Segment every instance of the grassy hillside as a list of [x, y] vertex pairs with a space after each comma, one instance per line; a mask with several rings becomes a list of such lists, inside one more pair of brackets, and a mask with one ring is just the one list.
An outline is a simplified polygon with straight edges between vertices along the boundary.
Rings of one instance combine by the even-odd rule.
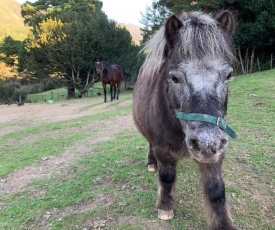
[[[29, 32], [29, 28], [24, 25], [24, 20], [21, 15], [21, 5], [14, 0], [1, 0], [0, 3], [0, 40], [7, 36], [11, 36], [12, 37], [16, 40], [24, 40]], [[138, 26], [131, 24], [119, 24], [119, 26], [125, 27], [130, 33], [133, 38], [133, 41], [137, 44], [139, 44], [139, 42], [142, 38], [140, 29]]]
[[[23, 41], [26, 38], [29, 31], [29, 28], [24, 25], [24, 21], [21, 15], [21, 7], [19, 3], [18, 3], [14, 0], [0, 0], [0, 43], [3, 38], [10, 36], [15, 40]], [[0, 74], [0, 78], [7, 78], [11, 77], [17, 73], [12, 72], [12, 68], [11, 68], [7, 66], [2, 62], [0, 62], [0, 68], [1, 70]]]
[[120, 25], [119, 23], [119, 26], [124, 27], [129, 31], [132, 37], [134, 42], [135, 42], [135, 44], [139, 45], [141, 40], [142, 40], [142, 37], [140, 27], [137, 26], [132, 24], [125, 24], [121, 23]]
[[21, 8], [19, 3], [18, 3], [14, 0], [1, 0], [0, 3], [0, 16], [1, 14], [0, 21], [0, 39], [1, 41], [4, 37], [9, 36], [13, 37], [13, 39], [18, 40], [24, 40], [27, 36], [29, 29], [29, 28], [25, 26], [23, 21], [24, 21], [21, 15]]
[[[45, 114], [52, 108], [57, 116], [61, 109], [76, 108], [71, 114], [65, 113], [62, 120], [54, 120], [50, 117], [38, 117], [32, 106], [39, 106], [40, 103], [18, 107], [16, 113], [12, 107], [0, 106], [0, 114], [10, 108], [10, 120], [0, 124], [2, 135], [0, 142], [0, 181], [1, 185], [0, 198], [0, 229], [53, 229], [158, 229], [206, 230], [207, 226], [202, 209], [202, 191], [199, 179], [199, 175], [195, 162], [183, 159], [178, 166], [178, 172], [175, 207], [175, 218], [170, 221], [158, 221], [154, 207], [157, 191], [157, 179], [154, 173], [146, 172], [146, 154], [148, 150], [148, 144], [135, 128], [131, 121], [132, 105], [132, 93], [121, 93], [121, 100], [111, 103], [103, 103], [102, 98], [92, 97], [47, 105], [42, 103]], [[249, 230], [273, 230], [275, 225], [274, 215], [275, 161], [275, 129], [275, 94], [275, 70], [239, 76], [230, 84], [228, 122], [239, 134], [239, 138], [230, 141], [223, 168], [227, 195], [233, 220], [238, 229]], [[27, 117], [24, 113], [16, 119], [11, 118], [24, 109], [33, 116]], [[13, 188], [17, 181], [19, 188]]]
[[[33, 94], [29, 94], [27, 97], [27, 99], [33, 102], [45, 102], [48, 100], [53, 100], [56, 102], [60, 102], [66, 100], [67, 90], [66, 88], [60, 88], [52, 90], [51, 90], [40, 93]], [[100, 82], [96, 83], [88, 90], [88, 92], [84, 94], [87, 97], [96, 97], [101, 96], [103, 99], [103, 92], [102, 83]], [[122, 84], [120, 89], [122, 93], [123, 92], [125, 91], [125, 84]], [[107, 90], [109, 93], [109, 85], [107, 85]], [[109, 101], [109, 99], [110, 95], [108, 94], [107, 96]], [[76, 89], [76, 94], [78, 94], [78, 92]]]

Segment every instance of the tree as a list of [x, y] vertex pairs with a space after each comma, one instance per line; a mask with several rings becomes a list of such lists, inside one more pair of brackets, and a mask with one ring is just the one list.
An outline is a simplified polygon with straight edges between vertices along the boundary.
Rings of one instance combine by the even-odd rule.
[[107, 16], [101, 11], [102, 3], [95, 0], [86, 0], [82, 1], [70, 0], [54, 1], [46, 0], [40, 0], [34, 4], [25, 3], [22, 8], [22, 15], [24, 15], [26, 22], [33, 26], [32, 35], [26, 42], [26, 52], [21, 55], [22, 66], [26, 68], [35, 78], [44, 78], [49, 75], [58, 74], [62, 76], [67, 80], [68, 92], [68, 97], [73, 97], [75, 87], [82, 93], [86, 91], [95, 81], [97, 77], [94, 71], [95, 58], [100, 56], [106, 58], [111, 62], [117, 62], [123, 66], [131, 68], [136, 67], [126, 59], [131, 58], [137, 53], [136, 47], [131, 41], [130, 33], [126, 29], [117, 27], [113, 21], [108, 20]]
[[22, 48], [22, 43], [23, 42], [14, 40], [12, 37], [9, 36], [4, 38], [0, 46], [0, 54], [2, 54], [2, 56], [0, 56], [0, 61], [2, 61], [7, 65], [11, 67], [15, 67], [17, 59], [18, 59], [19, 50]]
[[166, 19], [171, 13], [171, 12], [167, 6], [162, 4], [161, 4], [155, 0], [154, 0], [151, 7], [147, 7], [146, 10], [145, 14], [142, 14], [141, 24], [142, 23], [143, 24], [143, 28], [141, 29], [143, 37], [142, 43], [146, 42], [161, 26], [165, 18]]
[[[275, 42], [274, 38], [275, 30], [275, 5], [274, 0], [265, 0], [267, 1], [259, 0], [171, 0], [167, 1], [163, 0], [159, 0], [154, 2], [150, 8], [143, 17], [143, 24], [145, 25], [144, 34], [146, 39], [151, 36], [152, 33], [160, 27], [161, 23], [166, 17], [165, 13], [159, 14], [158, 12], [160, 8], [165, 10], [163, 12], [173, 12], [178, 15], [182, 10], [187, 11], [200, 10], [206, 12], [217, 12], [224, 9], [229, 9], [235, 13], [238, 24], [234, 39], [234, 43], [236, 46], [236, 53], [241, 65], [241, 67], [236, 68], [243, 73], [255, 71], [256, 59], [259, 71], [260, 69], [260, 59], [262, 64], [262, 69], [273, 68], [272, 59], [275, 52]], [[161, 15], [156, 21], [156, 15]]]
[[22, 9], [21, 13], [24, 19], [25, 19], [25, 23], [32, 27], [34, 31], [38, 25], [44, 20], [50, 17], [57, 17], [61, 12], [65, 12], [73, 8], [78, 8], [78, 11], [81, 12], [81, 10], [88, 11], [100, 11], [102, 8], [102, 2], [98, 0], [37, 0], [36, 2], [32, 3], [28, 1], [23, 4], [21, 9]]

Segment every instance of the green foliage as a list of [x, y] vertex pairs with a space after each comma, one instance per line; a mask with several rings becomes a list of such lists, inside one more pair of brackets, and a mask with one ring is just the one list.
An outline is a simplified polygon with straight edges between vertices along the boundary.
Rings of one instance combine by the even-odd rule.
[[1, 56], [0, 57], [0, 61], [2, 61], [7, 65], [12, 67], [16, 65], [16, 62], [18, 58], [18, 55], [20, 51], [21, 48], [22, 50], [22, 43], [23, 42], [14, 40], [12, 37], [8, 36], [4, 38], [0, 45], [0, 52]]
[[144, 43], [159, 29], [163, 22], [171, 13], [171, 12], [167, 6], [166, 5], [162, 5], [158, 2], [155, 0], [154, 0], [151, 7], [147, 7], [146, 10], [145, 14], [142, 14], [141, 24], [142, 23], [143, 24], [143, 28], [141, 29], [143, 37], [142, 43]]
[[110, 62], [120, 64], [128, 75], [136, 74], [141, 63], [137, 59], [138, 47], [132, 43], [132, 39], [130, 33], [124, 28], [117, 27], [115, 23], [109, 20], [105, 14], [101, 11], [102, 3], [96, 0], [74, 1], [63, 0], [58, 2], [46, 1], [38, 1], [34, 3], [25, 3], [22, 7], [22, 14], [25, 18], [26, 22], [33, 27], [32, 34], [25, 43], [25, 52], [23, 52], [19, 61], [22, 70], [26, 69], [30, 75], [38, 79], [43, 79], [50, 75], [59, 75], [63, 77], [67, 80], [68, 92], [74, 96], [74, 88], [78, 89], [82, 93], [87, 92], [91, 85], [95, 83], [98, 77], [95, 72], [94, 62], [97, 57], [101, 57], [106, 59]]
[[38, 25], [44, 20], [48, 19], [50, 17], [57, 17], [60, 13], [61, 12], [65, 12], [74, 8], [75, 9], [77, 8], [78, 12], [84, 12], [99, 11], [102, 7], [102, 2], [97, 0], [76, 0], [72, 1], [66, 0], [38, 0], [33, 3], [27, 1], [27, 2], [22, 5], [22, 9], [21, 13], [25, 20], [25, 23], [29, 24], [35, 30]]
[[[8, 80], [1, 80], [0, 83], [0, 104], [2, 103], [23, 101], [24, 103], [27, 99], [27, 95], [30, 94], [41, 93], [39, 92], [55, 89], [65, 85], [63, 81], [62, 81], [58, 78], [47, 78], [40, 82], [41, 83], [29, 84], [29, 81], [24, 81], [27, 79], [22, 79], [20, 80], [11, 78]], [[36, 99], [36, 101], [40, 101], [38, 100]]]
[[26, 101], [28, 92], [28, 90], [24, 88], [18, 88], [20, 89], [15, 89], [13, 94], [11, 98], [14, 101]]
[[14, 93], [18, 91], [17, 90], [21, 88], [21, 84], [19, 82], [15, 81], [10, 81], [8, 82], [4, 81], [0, 81], [0, 93], [1, 95], [0, 100], [0, 104], [2, 104], [4, 102], [11, 102], [14, 96]]
[[237, 71], [243, 73], [256, 71], [256, 69], [260, 70], [273, 68], [274, 64], [270, 63], [271, 55], [274, 55], [275, 47], [275, 42], [274, 38], [275, 30], [275, 4], [273, 0], [269, 0], [265, 1], [261, 0], [198, 0], [195, 1], [191, 0], [174, 0], [168, 1], [160, 0], [154, 2], [151, 8], [148, 9], [145, 16], [143, 16], [143, 23], [145, 27], [144, 32], [145, 41], [159, 28], [163, 21], [168, 16], [164, 13], [159, 14], [159, 10], [163, 9], [166, 13], [173, 12], [177, 14], [183, 10], [188, 12], [189, 11], [199, 10], [206, 12], [218, 12], [221, 10], [228, 9], [235, 13], [237, 24], [234, 40], [237, 50], [237, 58], [239, 59], [241, 66], [236, 66]]

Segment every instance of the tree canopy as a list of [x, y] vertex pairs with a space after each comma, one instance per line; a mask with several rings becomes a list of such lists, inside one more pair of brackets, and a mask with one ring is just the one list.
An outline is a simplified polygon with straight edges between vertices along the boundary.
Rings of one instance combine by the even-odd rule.
[[143, 15], [142, 22], [144, 26], [143, 33], [144, 38], [143, 42], [145, 42], [162, 24], [167, 15], [172, 13], [179, 14], [182, 10], [186, 11], [201, 10], [201, 11], [215, 13], [221, 10], [228, 9], [234, 12], [238, 24], [234, 39], [237, 55], [241, 64], [241, 72], [251, 72], [255, 70], [257, 65], [258, 70], [269, 68], [272, 68], [272, 56], [275, 52], [275, 41], [274, 37], [275, 31], [275, 2], [272, 0], [198, 0], [171, 0], [167, 1], [163, 0], [155, 0], [150, 8], [148, 8], [146, 14]]
[[107, 58], [109, 62], [120, 64], [126, 72], [131, 73], [137, 71], [137, 58], [138, 48], [132, 41], [130, 33], [124, 28], [117, 27], [116, 23], [110, 20], [102, 11], [102, 2], [97, 0], [39, 0], [34, 3], [27, 2], [22, 5], [22, 15], [28, 25], [32, 26], [32, 33], [25, 42], [25, 49], [19, 60], [21, 70], [25, 69], [32, 76], [37, 79], [52, 75], [59, 75], [63, 77], [67, 80], [68, 92], [69, 96], [73, 96], [75, 88], [84, 93], [97, 79], [94, 69], [95, 59], [99, 57]]

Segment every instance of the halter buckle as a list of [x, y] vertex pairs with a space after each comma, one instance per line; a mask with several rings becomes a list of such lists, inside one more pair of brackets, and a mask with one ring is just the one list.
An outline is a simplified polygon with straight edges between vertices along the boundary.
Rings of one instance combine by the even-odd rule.
[[226, 121], [222, 118], [220, 117], [218, 117], [216, 123], [216, 125], [220, 128], [224, 130], [226, 129], [227, 125]]

